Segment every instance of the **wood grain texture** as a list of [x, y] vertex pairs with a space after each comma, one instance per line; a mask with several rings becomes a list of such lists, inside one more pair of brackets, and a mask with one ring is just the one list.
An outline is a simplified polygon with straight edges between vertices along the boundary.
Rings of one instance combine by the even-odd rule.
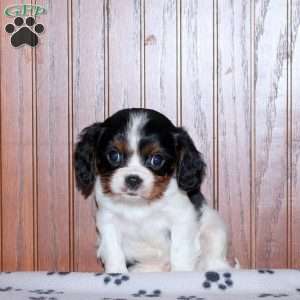
[[299, 86], [300, 78], [300, 1], [298, 0], [291, 1], [292, 6], [291, 23], [291, 40], [292, 62], [292, 80], [291, 82], [292, 102], [292, 142], [292, 201], [291, 205], [292, 211], [292, 235], [291, 244], [292, 255], [291, 260], [293, 268], [300, 268], [300, 236], [299, 232], [300, 224], [300, 155], [300, 84]]
[[124, 0], [120, 1], [116, 0], [108, 0], [108, 23], [109, 27], [108, 32], [108, 45], [109, 55], [108, 59], [109, 63], [109, 113], [111, 114], [123, 108], [130, 107], [141, 107], [141, 84], [140, 51], [140, 45], [141, 41], [140, 34], [140, 18], [141, 8], [139, 0]]
[[158, 110], [166, 115], [176, 124], [176, 106], [176, 51], [176, 0], [165, 0], [163, 1], [151, 0], [145, 2], [145, 70], [146, 74], [145, 81], [145, 97], [146, 107]]
[[1, 168], [2, 188], [2, 245], [3, 269], [7, 271], [12, 270], [30, 270], [34, 269], [33, 254], [33, 178], [32, 141], [32, 51], [29, 47], [24, 47], [17, 49], [12, 47], [10, 43], [10, 35], [6, 33], [4, 29], [6, 24], [13, 22], [13, 18], [3, 16], [3, 11], [5, 7], [12, 3], [10, 0], [0, 1], [1, 21], [1, 93], [1, 158], [2, 164]]
[[68, 35], [67, 0], [63, 3], [55, 1], [38, 1], [41, 5], [47, 7], [47, 14], [40, 17], [38, 21], [43, 23], [46, 29], [46, 36], [41, 36], [39, 45], [36, 49], [36, 68], [37, 134], [37, 190], [38, 212], [38, 270], [70, 270], [70, 238], [69, 209], [68, 138]]
[[182, 101], [182, 123], [191, 135], [195, 142], [198, 148], [202, 152], [207, 165], [207, 174], [206, 179], [203, 185], [203, 191], [208, 200], [208, 202], [212, 204], [214, 200], [213, 184], [213, 132], [214, 128], [213, 103], [213, 76], [212, 72], [214, 68], [213, 59], [213, 1], [208, 1], [200, 2], [196, 0], [187, 0], [182, 2], [181, 12], [182, 32], [181, 32], [182, 46], [181, 54], [182, 56], [182, 79], [181, 83]]
[[237, 257], [242, 267], [250, 267], [250, 203], [251, 199], [250, 190], [250, 182], [251, 178], [250, 161], [251, 157], [250, 152], [250, 80], [250, 8], [249, 1], [240, 1], [230, 2], [226, 0], [220, 0], [218, 3], [218, 97], [219, 143], [219, 164], [219, 210], [229, 228], [229, 232], [231, 237], [230, 252], [233, 257]]
[[[104, 116], [104, 23], [105, 1], [90, 2], [85, 2], [78, 0], [73, 2], [73, 80], [74, 126], [74, 140], [76, 141], [78, 135], [83, 128], [97, 121], [103, 120]], [[74, 203], [75, 207], [75, 229], [75, 270], [88, 271], [99, 271], [101, 267], [97, 262], [96, 257], [96, 244], [95, 213], [94, 196], [84, 199], [79, 193], [75, 191]], [[90, 12], [93, 11], [94, 17], [91, 18]]]
[[10, 35], [5, 32], [5, 25], [14, 20], [3, 15], [4, 7], [13, 4], [11, 0], [0, 1], [0, 44], [0, 219], [0, 271], [12, 271], [17, 270], [102, 271], [101, 265], [96, 262], [95, 206], [93, 196], [86, 200], [76, 191], [73, 180], [72, 153], [79, 132], [91, 123], [102, 120], [121, 108], [145, 106], [161, 111], [177, 123], [186, 127], [207, 162], [207, 176], [202, 190], [210, 203], [219, 209], [231, 231], [231, 256], [237, 257], [243, 267], [289, 267], [300, 268], [300, 90], [300, 0], [212, 1], [188, 0], [109, 0], [89, 1], [75, 0], [61, 1], [31, 0], [47, 7], [47, 14], [36, 19], [46, 27], [35, 50], [26, 45], [16, 49], [10, 45]]
[[273, 1], [263, 1], [255, 2], [255, 82], [255, 99], [256, 109], [255, 113], [256, 119], [256, 168], [255, 172], [256, 214], [256, 267], [263, 267], [271, 266], [274, 268], [286, 266], [287, 260], [287, 153], [286, 145], [287, 141], [287, 52], [287, 2], [279, 0]]

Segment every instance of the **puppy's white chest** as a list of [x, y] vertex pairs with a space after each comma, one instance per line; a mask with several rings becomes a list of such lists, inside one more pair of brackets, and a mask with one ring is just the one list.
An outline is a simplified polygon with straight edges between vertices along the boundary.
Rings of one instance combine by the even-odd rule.
[[132, 220], [125, 218], [117, 219], [121, 229], [122, 243], [122, 247], [127, 259], [145, 260], [150, 259], [166, 259], [169, 255], [171, 239], [170, 228], [167, 221], [161, 216], [155, 214], [144, 218], [140, 218]]

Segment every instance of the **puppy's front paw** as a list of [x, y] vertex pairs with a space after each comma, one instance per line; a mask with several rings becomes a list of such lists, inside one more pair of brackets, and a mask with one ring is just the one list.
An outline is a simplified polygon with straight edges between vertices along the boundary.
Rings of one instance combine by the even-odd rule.
[[105, 268], [105, 273], [128, 273], [128, 270], [126, 266], [127, 265], [119, 264], [118, 265], [116, 264], [107, 265], [106, 263]]
[[185, 264], [172, 264], [171, 269], [172, 272], [191, 271], [195, 270], [194, 269], [194, 264], [192, 263], [187, 263]]

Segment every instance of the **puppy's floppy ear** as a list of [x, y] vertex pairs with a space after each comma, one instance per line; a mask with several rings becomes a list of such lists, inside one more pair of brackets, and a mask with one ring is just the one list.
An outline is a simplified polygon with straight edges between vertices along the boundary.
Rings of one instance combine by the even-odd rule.
[[95, 154], [97, 142], [101, 136], [104, 130], [101, 123], [95, 123], [87, 127], [82, 130], [79, 136], [79, 139], [75, 147], [74, 158], [75, 173], [76, 183], [77, 188], [81, 191], [84, 196], [87, 197], [92, 193], [94, 187], [96, 176], [96, 167]]
[[196, 148], [191, 138], [186, 131], [182, 128], [178, 128], [178, 132], [176, 134], [176, 138], [178, 157], [177, 167], [176, 174], [178, 186], [183, 190], [187, 192], [191, 192], [200, 189], [200, 186], [204, 178], [205, 174], [206, 165], [204, 161], [200, 152]]

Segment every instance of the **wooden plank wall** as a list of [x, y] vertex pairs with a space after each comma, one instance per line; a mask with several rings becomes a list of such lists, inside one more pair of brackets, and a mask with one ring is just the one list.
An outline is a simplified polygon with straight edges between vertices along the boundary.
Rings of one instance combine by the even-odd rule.
[[101, 269], [95, 258], [95, 242], [96, 238], [94, 222], [95, 208], [92, 199], [84, 200], [74, 187], [72, 161], [73, 146], [80, 129], [97, 120], [102, 120], [123, 107], [144, 107], [156, 109], [164, 113], [176, 124], [186, 126], [208, 163], [207, 176], [203, 189], [209, 203], [218, 209], [228, 225], [231, 236], [230, 257], [237, 257], [243, 267], [300, 268], [300, 28], [300, 0], [239, 0], [235, 1], [219, 0], [208, 1], [192, 0], [99, 0], [95, 1], [65, 0], [31, 0], [46, 7], [48, 13], [36, 19], [46, 27], [38, 46], [33, 49], [27, 46], [13, 48], [3, 27], [14, 20], [3, 15], [4, 7], [23, 1], [2, 0], [0, 4], [0, 46], [0, 95], [1, 139], [0, 158], [0, 269], [5, 271], [24, 270], [97, 271]]

